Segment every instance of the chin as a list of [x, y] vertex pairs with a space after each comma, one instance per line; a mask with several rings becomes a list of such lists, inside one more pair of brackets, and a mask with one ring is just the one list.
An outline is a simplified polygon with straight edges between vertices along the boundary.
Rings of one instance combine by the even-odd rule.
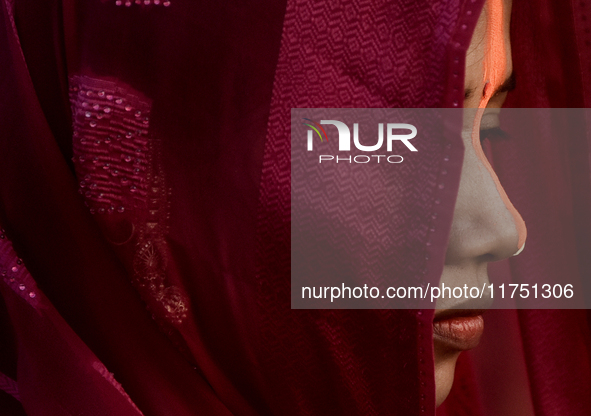
[[436, 397], [436, 406], [441, 405], [448, 395], [453, 384], [456, 362], [461, 352], [457, 352], [452, 354], [445, 354], [445, 356], [438, 357], [437, 350], [435, 353], [435, 375]]
[[456, 362], [461, 352], [474, 348], [478, 345], [484, 329], [483, 311], [474, 309], [470, 310], [450, 309], [452, 310], [441, 310], [436, 312], [433, 325], [434, 358], [435, 366], [436, 404], [438, 407], [445, 399], [448, 395], [453, 384]]

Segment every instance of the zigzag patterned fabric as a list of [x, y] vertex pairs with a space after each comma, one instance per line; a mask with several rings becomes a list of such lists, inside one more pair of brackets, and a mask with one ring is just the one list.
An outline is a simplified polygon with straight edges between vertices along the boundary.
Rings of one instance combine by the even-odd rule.
[[[352, 311], [290, 310], [290, 206], [291, 202], [290, 137], [291, 108], [431, 107], [452, 106], [445, 94], [450, 80], [447, 74], [454, 26], [460, 21], [461, 2], [371, 1], [337, 1], [315, 2], [296, 0], [288, 2], [271, 109], [262, 175], [259, 222], [259, 306], [264, 312], [262, 330], [263, 347], [282, 380], [274, 380], [277, 386], [276, 414], [329, 414], [337, 408], [339, 414], [384, 415], [388, 414], [419, 415], [434, 408], [430, 328], [429, 312], [376, 310]], [[345, 236], [338, 237], [338, 229], [327, 230], [332, 248], [371, 263], [393, 262], [401, 274], [430, 279], [421, 273], [426, 264], [424, 248], [430, 224], [434, 223], [433, 211], [434, 191], [444, 153], [441, 143], [422, 143], [424, 158], [416, 171], [420, 178], [399, 177], [401, 203], [392, 219], [400, 234], [391, 236], [402, 249], [395, 253], [363, 247], [359, 253]], [[334, 205], [332, 215], [354, 225], [357, 214]], [[439, 218], [444, 223], [450, 219], [453, 199], [448, 197], [444, 204], [449, 205]], [[352, 179], [328, 177], [322, 180], [338, 183], [342, 191]]]

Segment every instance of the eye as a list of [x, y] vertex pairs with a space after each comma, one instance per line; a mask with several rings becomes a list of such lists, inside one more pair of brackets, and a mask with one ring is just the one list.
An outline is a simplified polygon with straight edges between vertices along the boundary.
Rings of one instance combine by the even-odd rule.
[[487, 139], [490, 141], [494, 141], [509, 140], [511, 136], [505, 131], [499, 127], [491, 127], [489, 128], [485, 128], [480, 130], [480, 141], [482, 142]]

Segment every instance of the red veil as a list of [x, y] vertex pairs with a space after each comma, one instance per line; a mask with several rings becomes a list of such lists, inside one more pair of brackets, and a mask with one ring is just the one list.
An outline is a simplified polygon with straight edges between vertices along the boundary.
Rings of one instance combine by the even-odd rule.
[[[200, 3], [181, 0], [6, 1], [2, 2], [0, 134], [0, 262], [2, 305], [1, 403], [7, 414], [55, 415], [278, 414], [422, 415], [435, 413], [431, 311], [395, 310], [290, 310], [290, 110], [296, 107], [462, 107], [465, 52], [484, 1], [317, 1]], [[440, 414], [495, 414], [586, 415], [591, 411], [590, 341], [587, 311], [508, 310], [487, 312], [487, 329], [481, 348], [460, 358], [454, 387]], [[528, 282], [545, 274], [564, 273], [582, 280], [591, 275], [591, 194], [588, 141], [573, 137], [572, 142], [538, 147], [535, 141], [498, 143], [492, 148], [494, 167], [529, 228], [528, 247], [520, 256], [494, 266], [493, 273]], [[513, 7], [512, 47], [518, 86], [507, 105], [522, 107], [587, 107], [591, 98], [591, 7], [581, 1], [515, 0]], [[435, 283], [440, 276], [462, 163], [462, 152], [439, 143], [424, 143], [437, 156], [416, 173], [421, 193], [401, 186], [400, 238], [406, 249], [393, 254], [402, 273]], [[537, 185], [546, 160], [560, 152], [560, 175], [552, 173], [547, 187]], [[444, 157], [447, 178], [440, 176]]]

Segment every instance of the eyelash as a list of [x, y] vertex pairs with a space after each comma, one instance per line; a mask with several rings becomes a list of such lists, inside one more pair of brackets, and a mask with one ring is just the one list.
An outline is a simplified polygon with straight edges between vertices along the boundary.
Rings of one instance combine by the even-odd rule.
[[482, 143], [486, 138], [492, 141], [503, 140], [510, 140], [510, 135], [505, 131], [499, 127], [495, 127], [491, 128], [485, 129], [480, 130], [480, 139]]

